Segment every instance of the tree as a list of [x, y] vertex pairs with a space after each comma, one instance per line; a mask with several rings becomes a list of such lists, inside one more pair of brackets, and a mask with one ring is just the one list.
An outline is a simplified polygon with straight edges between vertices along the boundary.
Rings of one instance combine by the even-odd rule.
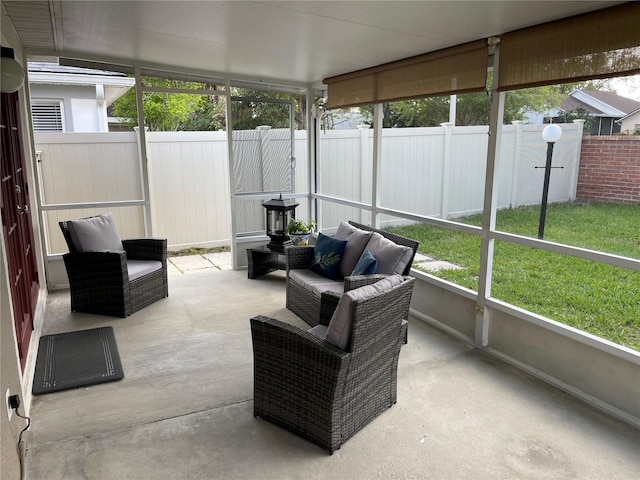
[[608, 91], [613, 91], [610, 79], [596, 79], [592, 80], [578, 82], [568, 83], [556, 86], [562, 93], [567, 95], [576, 90], [585, 90]]
[[[143, 92], [143, 102], [145, 125], [152, 131], [177, 131], [182, 130], [201, 131], [224, 130], [226, 126], [225, 96], [223, 92], [216, 93], [217, 85], [166, 79], [154, 77], [142, 77], [142, 87], [163, 89], [167, 88], [197, 90], [211, 90], [212, 95], [181, 93]], [[294, 108], [294, 128], [306, 128], [306, 96], [297, 96], [286, 93], [276, 93], [265, 91], [236, 88], [232, 88], [231, 96], [246, 98], [232, 103], [231, 107], [234, 129], [239, 130], [253, 129], [260, 125], [269, 125], [275, 128], [288, 128], [290, 123], [289, 105], [282, 103], [271, 103], [269, 99], [291, 100]], [[125, 119], [125, 124], [137, 127], [138, 121], [135, 90], [131, 89], [113, 104], [114, 115]]]
[[[189, 131], [217, 131], [226, 129], [226, 113], [223, 91], [222, 96], [216, 95], [202, 96], [202, 100], [198, 109], [191, 113], [186, 121], [184, 122], [182, 130]], [[212, 92], [216, 90], [214, 85]]]
[[[182, 94], [158, 92], [143, 92], [143, 102], [145, 125], [151, 131], [164, 131], [181, 130], [184, 124], [192, 113], [199, 110], [204, 101], [201, 95]], [[136, 94], [135, 89], [131, 89], [113, 104], [113, 115], [126, 119], [124, 123], [134, 126], [138, 125]], [[143, 77], [141, 81], [143, 87], [194, 89], [204, 87], [199, 83], [165, 79], [154, 77]]]
[[510, 123], [516, 120], [522, 120], [526, 119], [527, 113], [533, 112], [540, 113], [545, 113], [559, 105], [566, 96], [558, 85], [546, 86], [516, 90], [507, 92], [505, 99], [505, 108], [504, 123]]
[[583, 132], [588, 135], [592, 132], [592, 129], [597, 125], [598, 119], [590, 114], [589, 112], [582, 107], [579, 107], [575, 109], [570, 111], [562, 112], [558, 115], [556, 123], [571, 123], [577, 119], [581, 119], [585, 120]]
[[[437, 126], [449, 120], [450, 95], [424, 99], [392, 103], [392, 108], [397, 115], [396, 126]], [[505, 96], [504, 115], [504, 123], [508, 124], [515, 120], [522, 120], [526, 118], [527, 113], [532, 111], [541, 113], [559, 104], [563, 96], [557, 89], [551, 86], [508, 91]], [[475, 93], [456, 95], [456, 125], [488, 125], [490, 113], [490, 98], [486, 91]]]
[[442, 123], [448, 121], [449, 113], [449, 97], [432, 97], [429, 98], [390, 103], [385, 103], [383, 109], [384, 116], [383, 121], [383, 127], [388, 128], [392, 127], [429, 126], [438, 126]]
[[[567, 94], [577, 89], [608, 90], [611, 83], [607, 80], [595, 80], [585, 82], [577, 82], [560, 85], [554, 85], [508, 91], [505, 95], [504, 116], [503, 123], [508, 124], [516, 120], [525, 120], [530, 112], [545, 113], [560, 104]], [[449, 121], [449, 114], [450, 96], [439, 96], [427, 98], [408, 100], [383, 104], [383, 128], [420, 127], [433, 127]], [[456, 125], [488, 125], [490, 113], [490, 98], [486, 92], [456, 95]], [[373, 112], [373, 106], [361, 107], [361, 111], [366, 111], [371, 119], [367, 123], [372, 124]], [[491, 83], [490, 76], [487, 84]]]
[[243, 100], [234, 100], [231, 107], [233, 128], [239, 130], [255, 129], [258, 125], [269, 125], [274, 128], [289, 128], [290, 122], [289, 105], [284, 103], [273, 103], [268, 101], [274, 99], [291, 101], [293, 105], [294, 123], [294, 129], [306, 129], [306, 97], [302, 95], [298, 96], [287, 93], [277, 93], [259, 90], [233, 88], [231, 94], [236, 97], [242, 97]]
[[[424, 127], [433, 127], [449, 121], [450, 102], [451, 96], [438, 96], [421, 99], [415, 99], [383, 104], [383, 128]], [[523, 120], [529, 111], [543, 112], [556, 105], [561, 101], [563, 95], [551, 87], [542, 87], [508, 92], [505, 97], [504, 123], [510, 123], [515, 120]], [[490, 101], [487, 92], [456, 95], [456, 124], [465, 126], [474, 125], [488, 125], [490, 113]], [[368, 112], [371, 119], [373, 118], [373, 106], [361, 107]]]

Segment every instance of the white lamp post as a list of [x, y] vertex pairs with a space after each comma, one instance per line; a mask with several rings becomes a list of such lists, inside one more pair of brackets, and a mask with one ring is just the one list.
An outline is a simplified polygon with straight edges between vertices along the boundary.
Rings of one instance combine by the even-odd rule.
[[543, 239], [546, 217], [547, 201], [551, 168], [554, 143], [560, 140], [562, 136], [562, 130], [557, 124], [550, 124], [542, 130], [542, 137], [545, 142], [547, 142], [547, 155], [546, 160], [542, 199], [539, 223], [538, 235], [538, 239]]

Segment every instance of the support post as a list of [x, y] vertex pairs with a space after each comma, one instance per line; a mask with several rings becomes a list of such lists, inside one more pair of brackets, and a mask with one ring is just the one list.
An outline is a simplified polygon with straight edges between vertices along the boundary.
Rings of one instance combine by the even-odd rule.
[[442, 187], [441, 194], [441, 205], [440, 218], [447, 219], [449, 215], [449, 196], [451, 180], [450, 179], [450, 172], [452, 157], [452, 148], [451, 144], [452, 140], [452, 127], [454, 127], [454, 123], [450, 122], [440, 123], [443, 128], [443, 145], [442, 168], [442, 178], [441, 183]]
[[520, 173], [520, 163], [522, 148], [522, 137], [523, 133], [522, 131], [524, 123], [523, 121], [512, 121], [512, 123], [515, 127], [515, 139], [514, 158], [512, 163], [513, 167], [511, 185], [510, 207], [513, 208], [520, 206], [520, 202], [518, 200], [518, 193], [520, 190], [519, 185]]
[[373, 173], [372, 182], [372, 213], [371, 225], [375, 228], [380, 228], [380, 216], [378, 212], [378, 207], [380, 204], [378, 185], [378, 178], [380, 177], [381, 169], [382, 132], [383, 124], [383, 111], [382, 104], [374, 104], [374, 122], [373, 145], [373, 160], [372, 169]]
[[152, 213], [151, 214], [150, 183], [149, 166], [148, 159], [146, 135], [146, 129], [144, 126], [144, 110], [142, 86], [140, 67], [134, 67], [134, 73], [136, 84], [136, 100], [138, 119], [138, 126], [143, 126], [137, 131], [139, 138], [139, 157], [142, 174], [142, 185], [144, 201], [145, 236], [154, 236], [155, 232], [153, 228]]
[[486, 348], [489, 344], [490, 311], [486, 307], [486, 299], [491, 296], [491, 289], [494, 249], [495, 240], [492, 236], [492, 232], [495, 228], [496, 215], [497, 187], [495, 180], [497, 163], [500, 156], [505, 93], [498, 92], [499, 60], [499, 39], [490, 39], [490, 44], [494, 51], [492, 88], [491, 86], [491, 102], [489, 134], [486, 168], [481, 241], [480, 264], [476, 310], [475, 335], [474, 343], [478, 346]]
[[457, 95], [451, 95], [450, 98], [449, 120], [449, 124], [451, 122], [454, 127], [456, 122], [457, 106]]
[[[372, 151], [368, 148], [370, 135], [370, 125], [366, 124], [356, 125], [359, 133], [359, 152], [360, 180], [360, 195], [359, 200], [363, 203], [371, 203], [373, 200], [372, 186], [374, 173], [371, 168], [367, 168], [372, 164]], [[361, 223], [367, 224], [373, 220], [369, 212], [361, 210], [360, 215]]]

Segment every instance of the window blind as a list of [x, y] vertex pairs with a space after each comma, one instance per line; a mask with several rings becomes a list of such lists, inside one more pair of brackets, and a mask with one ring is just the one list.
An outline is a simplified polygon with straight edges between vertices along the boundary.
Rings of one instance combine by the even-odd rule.
[[632, 2], [597, 11], [539, 25], [503, 34], [500, 39], [499, 90], [509, 90], [537, 86], [640, 73], [640, 2]]
[[47, 103], [36, 103], [32, 105], [33, 130], [36, 132], [63, 132], [64, 128], [62, 120], [62, 112], [60, 102], [54, 101]]
[[366, 104], [396, 101], [413, 98], [481, 91], [486, 88], [488, 53], [487, 41], [485, 39], [393, 62], [346, 74], [325, 79], [324, 83], [328, 85], [328, 97], [327, 108], [331, 109]]

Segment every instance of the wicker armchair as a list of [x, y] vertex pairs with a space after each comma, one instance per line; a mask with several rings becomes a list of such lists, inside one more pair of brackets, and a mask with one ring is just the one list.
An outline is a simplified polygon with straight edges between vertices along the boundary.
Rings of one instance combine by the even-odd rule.
[[[408, 310], [415, 278], [405, 277], [401, 284], [377, 294], [354, 302], [351, 337], [345, 351], [309, 332], [271, 318], [260, 316], [251, 319], [254, 360], [254, 414], [313, 442], [332, 453], [348, 439], [379, 415], [396, 403], [398, 358], [408, 324], [403, 315]], [[329, 292], [322, 295], [321, 324], [327, 325], [341, 295]]]
[[[292, 246], [285, 249], [287, 278], [286, 283], [286, 307], [311, 326], [319, 324], [320, 310], [320, 296], [294, 281], [290, 281], [289, 274], [292, 269], [309, 269], [314, 259], [314, 246]], [[349, 221], [351, 225], [362, 230], [376, 232], [397, 244], [413, 249], [413, 255], [402, 274], [409, 275], [413, 259], [419, 245], [417, 241], [375, 228]], [[344, 292], [363, 284], [362, 276], [346, 276], [344, 280]], [[379, 279], [385, 277], [379, 275], [372, 280]]]
[[[63, 221], [59, 224], [70, 252], [63, 255], [70, 286], [71, 311], [122, 317], [126, 317], [158, 300], [168, 296], [167, 259], [167, 240], [150, 238], [123, 240], [124, 251], [77, 252], [71, 237], [67, 222]], [[153, 260], [161, 262], [162, 268], [132, 280], [129, 279], [127, 260]]]

